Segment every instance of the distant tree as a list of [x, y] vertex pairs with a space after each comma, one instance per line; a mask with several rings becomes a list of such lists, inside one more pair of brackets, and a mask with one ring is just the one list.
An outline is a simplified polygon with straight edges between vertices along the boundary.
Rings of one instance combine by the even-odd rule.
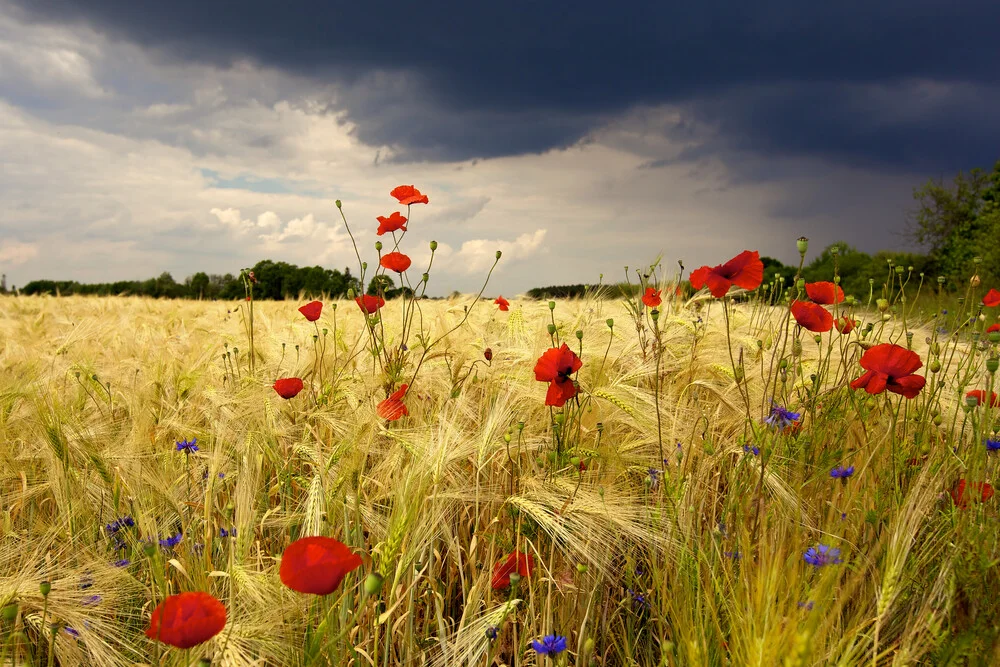
[[203, 299], [209, 296], [209, 291], [211, 284], [208, 274], [204, 272], [198, 272], [192, 276], [186, 281], [189, 291], [188, 296], [192, 298]]

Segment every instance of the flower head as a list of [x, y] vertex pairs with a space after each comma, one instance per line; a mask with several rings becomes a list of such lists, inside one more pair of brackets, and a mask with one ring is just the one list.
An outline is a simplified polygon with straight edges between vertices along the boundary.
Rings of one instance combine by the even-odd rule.
[[184, 440], [175, 442], [176, 447], [176, 451], [181, 452], [190, 453], [199, 451], [199, 447], [197, 445], [197, 439], [192, 437], [191, 441]]
[[539, 359], [534, 368], [536, 380], [550, 383], [546, 396], [545, 404], [549, 406], [562, 407], [567, 401], [577, 395], [577, 388], [570, 376], [581, 368], [583, 363], [564, 342], [560, 348], [549, 348]]
[[901, 395], [909, 399], [915, 398], [925, 384], [926, 379], [922, 376], [914, 374], [923, 364], [915, 352], [894, 344], [884, 343], [868, 349], [861, 357], [860, 364], [867, 372], [850, 383], [852, 389], [864, 388], [868, 394], [879, 394], [887, 390]]
[[982, 300], [983, 305], [987, 307], [993, 307], [1000, 306], [1000, 292], [996, 288], [992, 288], [984, 296]]
[[381, 257], [380, 264], [383, 268], [399, 273], [405, 272], [411, 266], [411, 259], [406, 255], [397, 251], [394, 251]]
[[281, 397], [287, 400], [293, 398], [303, 389], [304, 385], [302, 380], [298, 378], [283, 378], [275, 381], [273, 388]]
[[642, 301], [648, 308], [654, 308], [658, 306], [662, 303], [661, 294], [661, 290], [654, 290], [653, 287], [647, 287], [645, 293], [642, 297]]
[[[977, 407], [983, 405], [987, 400], [986, 390], [974, 390], [969, 392], [965, 395], [966, 401], [971, 404], [974, 400], [974, 405]], [[990, 407], [997, 407], [1000, 403], [998, 403], [998, 398], [996, 392], [991, 392], [989, 398], [989, 403]]]
[[850, 333], [855, 328], [856, 324], [854, 320], [845, 316], [841, 316], [834, 321], [834, 326], [840, 333], [845, 335]]
[[989, 438], [985, 440], [985, 444], [987, 451], [992, 452], [1000, 451], [1000, 439], [989, 439]]
[[994, 496], [994, 489], [989, 483], [983, 482], [979, 482], [967, 483], [965, 479], [960, 479], [949, 492], [955, 505], [960, 509], [968, 509], [970, 502], [985, 502]]
[[845, 467], [841, 466], [836, 466], [831, 470], [830, 475], [832, 478], [839, 479], [846, 479], [852, 476], [855, 470], [854, 466], [849, 466]]
[[205, 642], [220, 632], [225, 627], [227, 615], [224, 605], [210, 594], [202, 592], [187, 592], [165, 598], [155, 609], [152, 614], [149, 627], [145, 632], [147, 637], [178, 648], [187, 649]]
[[396, 198], [401, 205], [410, 205], [420, 203], [429, 204], [428, 196], [424, 195], [412, 185], [400, 185], [393, 189], [390, 193], [392, 197]]
[[533, 556], [519, 551], [515, 551], [494, 565], [491, 583], [491, 587], [495, 590], [503, 589], [509, 586], [511, 574], [516, 573], [523, 578], [530, 576], [534, 566], [534, 560]]
[[565, 637], [557, 635], [549, 635], [544, 637], [540, 640], [532, 640], [532, 647], [537, 654], [544, 655], [556, 655], [567, 649], [567, 641]]
[[763, 266], [757, 251], [746, 250], [724, 264], [713, 267], [703, 266], [691, 273], [690, 280], [692, 288], [698, 290], [707, 285], [713, 296], [719, 298], [725, 296], [731, 286], [735, 285], [747, 290], [753, 290], [760, 286], [763, 280]]
[[308, 321], [313, 322], [317, 321], [320, 317], [323, 305], [321, 301], [312, 301], [302, 306], [298, 309]]
[[842, 562], [840, 558], [840, 549], [821, 544], [815, 547], [811, 547], [804, 553], [803, 557], [806, 562], [818, 568], [830, 564], [838, 564]]
[[158, 540], [160, 546], [166, 549], [172, 548], [178, 545], [182, 539], [183, 535], [180, 531], [175, 535], [169, 536], [166, 538], [162, 538]]
[[377, 220], [380, 222], [376, 235], [381, 236], [388, 232], [390, 233], [398, 230], [407, 231], [406, 224], [408, 219], [397, 212], [393, 212], [389, 217], [377, 216]]
[[763, 420], [764, 422], [778, 430], [782, 430], [796, 423], [801, 417], [801, 413], [792, 412], [786, 408], [779, 405], [772, 400], [772, 407], [769, 416]]
[[844, 292], [839, 286], [832, 282], [824, 281], [825, 282], [806, 283], [805, 288], [808, 298], [816, 304], [829, 305], [840, 303], [844, 300]]
[[499, 296], [494, 302], [498, 307], [499, 311], [508, 312], [509, 310], [509, 302], [503, 296]]
[[299, 538], [287, 546], [283, 552], [279, 572], [280, 580], [288, 587], [298, 592], [319, 595], [328, 595], [338, 588], [345, 576], [362, 564], [361, 558], [342, 543], [332, 538], [319, 536]]
[[794, 301], [791, 305], [790, 310], [797, 323], [803, 328], [816, 333], [823, 333], [829, 331], [833, 328], [834, 323], [832, 315], [824, 308], [819, 304], [806, 301]]
[[1000, 332], [1000, 323], [996, 323], [991, 325], [986, 329], [986, 333]]
[[354, 298], [362, 312], [368, 315], [375, 314], [379, 309], [385, 305], [385, 301], [382, 297], [375, 295], [365, 295]]
[[392, 421], [398, 420], [403, 416], [409, 416], [408, 410], [402, 400], [406, 393], [408, 388], [408, 384], [402, 384], [399, 389], [384, 400], [379, 403], [377, 407], [377, 414], [383, 418]]

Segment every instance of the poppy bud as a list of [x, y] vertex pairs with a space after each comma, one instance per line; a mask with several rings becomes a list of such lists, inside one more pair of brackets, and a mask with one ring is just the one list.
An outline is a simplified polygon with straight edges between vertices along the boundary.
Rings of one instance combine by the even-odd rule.
[[512, 587], [516, 587], [521, 579], [521, 575], [515, 571], [510, 573], [509, 577], [510, 583]]
[[364, 583], [364, 590], [366, 595], [373, 596], [378, 594], [383, 584], [383, 578], [379, 573], [372, 572], [367, 577]]
[[980, 285], [981, 281], [978, 275], [978, 274], [974, 275], [970, 278], [970, 284], [972, 287], [976, 287]]
[[347, 298], [350, 299], [354, 299], [355, 297], [355, 293], [353, 289], [354, 288], [349, 288], [347, 292]]
[[977, 265], [981, 264], [982, 262], [982, 258], [978, 256], [977, 256], [973, 258], [973, 263]]
[[794, 339], [792, 349], [794, 356], [800, 356], [802, 352], [802, 345], [800, 339]]
[[798, 239], [796, 243], [799, 254], [803, 256], [807, 253], [808, 249], [808, 238], [803, 236]]
[[907, 341], [907, 349], [912, 349], [913, 332], [912, 331], [908, 331], [905, 336]]
[[335, 200], [335, 204], [338, 209], [340, 209], [342, 208], [342, 204], [341, 200], [337, 199], [339, 200]]
[[841, 283], [841, 278], [838, 274], [837, 276], [834, 276], [834, 278], [833, 282], [838, 285]]
[[879, 298], [877, 301], [877, 307], [880, 312], [885, 313], [889, 308], [889, 301], [883, 298]]
[[929, 370], [933, 373], [939, 372], [941, 368], [941, 362], [936, 358], [931, 361], [929, 365]]
[[805, 289], [805, 280], [800, 278], [796, 282], [796, 288], [801, 291]]
[[517, 426], [519, 431], [523, 431], [525, 424], [523, 421], [519, 421]]
[[979, 403], [978, 397], [974, 395], [969, 395], [971, 396], [966, 396], [965, 401], [966, 405], [971, 408], [977, 407]]
[[555, 334], [556, 330], [556, 326], [555, 325], [550, 323], [551, 324], [547, 325], [547, 330], [550, 336]]
[[436, 250], [438, 246], [438, 242], [434, 240], [432, 240], [429, 245], [430, 249], [432, 252], [436, 251]]
[[613, 330], [614, 325], [614, 321], [612, 318], [608, 318], [606, 321], [607, 326], [611, 329]]
[[198, 663], [198, 667], [210, 667], [212, 661], [208, 658], [201, 658]]
[[737, 383], [741, 383], [745, 376], [745, 372], [743, 366], [739, 366], [734, 369], [734, 378]]
[[817, 333], [814, 337], [814, 341], [818, 344], [820, 344], [822, 340], [822, 336], [818, 334]]
[[382, 241], [376, 241], [375, 245], [375, 249], [378, 251], [381, 251], [383, 246], [381, 242]]
[[501, 259], [502, 253], [500, 250], [497, 250], [495, 255], [497, 260]]
[[582, 574], [586, 574], [588, 570], [588, 566], [586, 564], [580, 563], [576, 565], [576, 568], [578, 573], [582, 575]]
[[580, 458], [575, 456], [570, 458], [570, 463], [575, 467], [576, 467], [580, 465]]
[[362, 270], [366, 270], [368, 265], [368, 263], [366, 262], [362, 262]]
[[786, 369], [788, 364], [787, 359], [781, 359], [779, 363], [779, 368], [780, 370], [784, 370]]
[[658, 309], [654, 308], [650, 313], [651, 319], [655, 322], [657, 322], [659, 318], [660, 313]]
[[555, 309], [556, 305], [557, 304], [553, 301], [549, 301], [548, 303], [548, 307], [550, 311], [553, 311]]
[[43, 580], [39, 585], [39, 589], [42, 596], [46, 597], [50, 594], [51, 590], [51, 584], [48, 580]]
[[992, 374], [997, 372], [1000, 361], [997, 357], [993, 357], [988, 359], [986, 363], [987, 370]]
[[901, 266], [896, 266], [895, 268], [895, 272], [898, 274], [902, 274], [904, 272], [904, 268]]
[[0, 611], [0, 618], [6, 621], [11, 622], [15, 620], [18, 610], [18, 604], [15, 602], [11, 602], [3, 607]]
[[853, 306], [855, 303], [855, 297], [852, 295], [848, 295], [845, 299], [845, 304], [849, 306]]
[[422, 280], [425, 284], [426, 283], [429, 281], [429, 273], [423, 273], [422, 276]]
[[503, 437], [504, 442], [508, 444], [511, 442], [512, 438], [510, 433], [506, 433]]
[[484, 351], [483, 354], [486, 361], [491, 361], [493, 357], [493, 353], [491, 348], [487, 347]]
[[578, 340], [582, 340], [583, 336], [583, 331], [581, 330], [577, 330], [576, 332], [576, 336]]
[[939, 426], [941, 425], [943, 421], [943, 417], [940, 415], [938, 415], [934, 417], [932, 421], [935, 426]]
[[946, 279], [944, 276], [938, 276], [937, 279], [937, 281], [939, 285], [943, 285], [945, 283]]
[[565, 415], [561, 413], [555, 415], [554, 420], [557, 424], [563, 424], [565, 420]]

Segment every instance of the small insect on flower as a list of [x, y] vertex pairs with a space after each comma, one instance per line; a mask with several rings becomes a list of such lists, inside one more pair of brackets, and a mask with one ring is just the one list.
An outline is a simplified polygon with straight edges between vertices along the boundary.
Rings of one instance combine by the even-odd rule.
[[400, 230], [406, 233], [406, 229], [407, 218], [403, 216], [398, 212], [393, 212], [389, 217], [377, 216], [379, 226], [376, 235], [381, 236], [388, 232], [391, 233]]
[[280, 579], [285, 586], [298, 592], [323, 596], [330, 594], [339, 587], [345, 576], [363, 564], [361, 558], [342, 543], [332, 538], [319, 536], [313, 536], [298, 539], [287, 546], [283, 552], [279, 572]]
[[184, 440], [175, 442], [176, 447], [176, 451], [181, 452], [190, 453], [199, 451], [199, 447], [196, 445], [198, 439], [194, 438], [190, 441]]
[[648, 308], [655, 308], [662, 304], [661, 290], [654, 290], [653, 287], [647, 287], [645, 293], [642, 297], [642, 301]]
[[408, 384], [402, 384], [399, 389], [384, 400], [379, 403], [376, 410], [379, 416], [390, 421], [395, 421], [404, 416], [409, 416], [408, 409], [402, 400], [406, 393], [408, 388]]
[[495, 590], [506, 588], [511, 585], [511, 575], [516, 572], [520, 577], [525, 578], [530, 576], [534, 567], [534, 559], [532, 555], [517, 551], [510, 554], [494, 566], [491, 582], [491, 587]]
[[821, 544], [816, 547], [811, 547], [804, 553], [803, 557], [806, 562], [817, 568], [832, 564], [837, 564], [842, 563], [842, 559], [839, 558], [840, 554], [840, 549]]
[[355, 300], [362, 312], [368, 315], [374, 314], [385, 305], [385, 301], [382, 297], [375, 295], [364, 295], [355, 298]]
[[422, 194], [418, 189], [411, 185], [399, 185], [390, 192], [391, 196], [397, 199], [400, 204], [408, 206], [416, 203], [428, 204], [429, 200], [427, 196]]
[[801, 413], [792, 412], [786, 408], [779, 405], [772, 400], [772, 407], [769, 416], [763, 420], [764, 422], [777, 430], [782, 430], [795, 424], [801, 417]]
[[531, 643], [533, 650], [540, 655], [556, 655], [566, 650], [567, 646], [567, 641], [565, 637], [553, 634], [553, 635], [544, 636], [541, 640], [533, 640]]
[[509, 312], [509, 302], [503, 296], [499, 296], [495, 299], [494, 304], [498, 306], [498, 310], [505, 312]]
[[273, 387], [278, 395], [287, 400], [293, 398], [301, 392], [304, 386], [303, 381], [298, 378], [283, 378], [275, 381]]
[[407, 270], [411, 264], [411, 259], [406, 255], [397, 251], [394, 251], [383, 256], [380, 260], [380, 265], [384, 268], [401, 274]]
[[322, 302], [318, 301], [313, 301], [302, 306], [298, 310], [309, 322], [315, 322], [320, 318], [323, 306]]
[[570, 399], [577, 395], [578, 390], [570, 375], [577, 372], [584, 364], [564, 342], [560, 348], [549, 348], [539, 359], [534, 368], [536, 381], [550, 382], [545, 401], [546, 406], [561, 407]]
[[691, 273], [690, 282], [693, 289], [699, 290], [706, 285], [714, 297], [720, 298], [726, 295], [732, 285], [748, 290], [755, 290], [763, 281], [764, 268], [757, 251], [746, 250], [724, 264], [713, 267], [703, 266]]
[[227, 616], [225, 607], [221, 602], [209, 594], [202, 592], [187, 592], [165, 598], [152, 613], [149, 628], [144, 632], [147, 637], [178, 648], [187, 649], [203, 643], [218, 634], [225, 627]]
[[845, 467], [837, 466], [830, 471], [830, 475], [832, 478], [845, 480], [853, 475], [855, 469], [854, 466], [849, 466]]

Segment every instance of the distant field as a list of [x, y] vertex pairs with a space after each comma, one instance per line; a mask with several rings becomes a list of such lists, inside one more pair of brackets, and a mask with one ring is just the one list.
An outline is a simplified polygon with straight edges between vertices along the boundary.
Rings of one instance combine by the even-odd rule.
[[[990, 453], [1000, 408], [988, 406], [997, 347], [984, 333], [999, 309], [971, 308], [932, 320], [898, 308], [892, 316], [857, 310], [858, 325], [848, 334], [800, 331], [784, 306], [729, 305], [702, 292], [691, 301], [664, 299], [656, 322], [644, 305], [601, 300], [511, 303], [509, 313], [471, 297], [421, 302], [405, 351], [399, 351], [403, 302], [390, 300], [381, 311], [384, 346], [376, 358], [362, 312], [354, 301], [326, 302], [315, 326], [296, 310], [302, 302], [254, 302], [254, 371], [246, 329], [249, 303], [111, 298], [0, 297], [0, 479], [2, 483], [0, 605], [13, 610], [3, 623], [4, 655], [18, 664], [46, 664], [72, 665], [195, 664], [203, 656], [218, 665], [719, 665], [1000, 664], [1000, 525], [993, 490], [1000, 453]], [[321, 598], [291, 591], [278, 576], [286, 545], [307, 534], [335, 537], [363, 558], [334, 593]], [[225, 603], [226, 630], [191, 650], [168, 649], [144, 637], [154, 605], [180, 591], [207, 591]], [[866, 346], [891, 342], [907, 348], [907, 329], [927, 383], [914, 398], [850, 389]], [[553, 344], [548, 324], [582, 361], [577, 394], [562, 407], [546, 407], [547, 383], [535, 380], [535, 364]], [[497, 565], [515, 551], [531, 556], [533, 566], [520, 582], [497, 581]], [[379, 416], [378, 405], [405, 381], [407, 415], [393, 422]], [[271, 385], [285, 376], [303, 379], [302, 393], [285, 401]], [[549, 635], [566, 637], [566, 650], [544, 656], [531, 645]], [[418, 331], [431, 340], [458, 326], [423, 359]], [[983, 406], [969, 407], [964, 395], [975, 388], [987, 391]], [[380, 590], [363, 590], [371, 572], [385, 578]], [[197, 451], [179, 451], [176, 444], [197, 438]], [[775, 404], [797, 414], [775, 419]]]

